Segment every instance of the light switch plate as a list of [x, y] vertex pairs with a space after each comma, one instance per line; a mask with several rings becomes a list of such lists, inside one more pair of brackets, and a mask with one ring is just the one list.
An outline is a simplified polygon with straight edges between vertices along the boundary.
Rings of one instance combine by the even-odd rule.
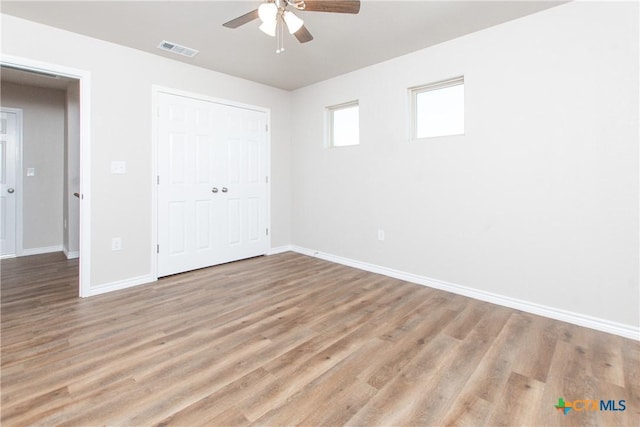
[[35, 168], [30, 167], [32, 168], [27, 168], [27, 177], [31, 177], [35, 176]]
[[125, 174], [126, 172], [126, 161], [112, 161], [111, 164], [111, 173], [114, 174]]
[[112, 239], [112, 251], [120, 251], [122, 248], [122, 239], [119, 237], [115, 237], [113, 238]]

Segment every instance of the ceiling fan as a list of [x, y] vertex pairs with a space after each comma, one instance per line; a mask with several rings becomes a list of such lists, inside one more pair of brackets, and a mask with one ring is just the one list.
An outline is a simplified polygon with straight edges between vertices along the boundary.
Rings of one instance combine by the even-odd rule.
[[268, 35], [279, 38], [277, 53], [284, 51], [282, 43], [282, 30], [286, 27], [290, 34], [294, 35], [301, 44], [311, 41], [313, 37], [304, 25], [304, 21], [294, 14], [289, 8], [299, 11], [322, 12], [357, 14], [360, 9], [360, 0], [266, 0], [259, 8], [229, 21], [222, 26], [233, 29], [259, 18], [262, 22], [259, 28]]

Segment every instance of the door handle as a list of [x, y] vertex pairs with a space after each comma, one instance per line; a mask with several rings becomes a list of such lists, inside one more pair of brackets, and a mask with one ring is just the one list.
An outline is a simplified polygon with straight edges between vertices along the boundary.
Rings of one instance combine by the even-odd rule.
[[228, 190], [225, 186], [224, 188], [223, 186], [222, 191], [224, 193], [228, 192]]
[[211, 191], [214, 193], [217, 193], [218, 192], [218, 188], [214, 187], [213, 187]]
[[14, 188], [9, 188], [8, 187], [7, 192], [11, 194], [14, 193], [15, 189], [14, 191]]

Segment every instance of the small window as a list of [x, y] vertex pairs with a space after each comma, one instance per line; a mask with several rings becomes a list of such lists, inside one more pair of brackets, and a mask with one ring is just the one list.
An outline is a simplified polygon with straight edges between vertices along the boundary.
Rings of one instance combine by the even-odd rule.
[[328, 121], [328, 143], [329, 147], [341, 147], [359, 145], [359, 106], [358, 101], [355, 101], [334, 106], [327, 107]]
[[411, 106], [411, 140], [423, 138], [464, 134], [464, 76], [418, 87], [410, 88]]

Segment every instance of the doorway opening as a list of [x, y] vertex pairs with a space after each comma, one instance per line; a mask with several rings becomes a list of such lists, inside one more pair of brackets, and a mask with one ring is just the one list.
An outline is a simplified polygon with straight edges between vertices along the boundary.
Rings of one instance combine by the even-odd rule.
[[89, 72], [4, 55], [1, 61], [2, 105], [2, 164], [2, 215], [0, 227], [3, 232], [2, 251], [3, 258], [63, 252], [67, 259], [79, 259], [78, 296], [88, 296], [90, 256], [89, 199]]

